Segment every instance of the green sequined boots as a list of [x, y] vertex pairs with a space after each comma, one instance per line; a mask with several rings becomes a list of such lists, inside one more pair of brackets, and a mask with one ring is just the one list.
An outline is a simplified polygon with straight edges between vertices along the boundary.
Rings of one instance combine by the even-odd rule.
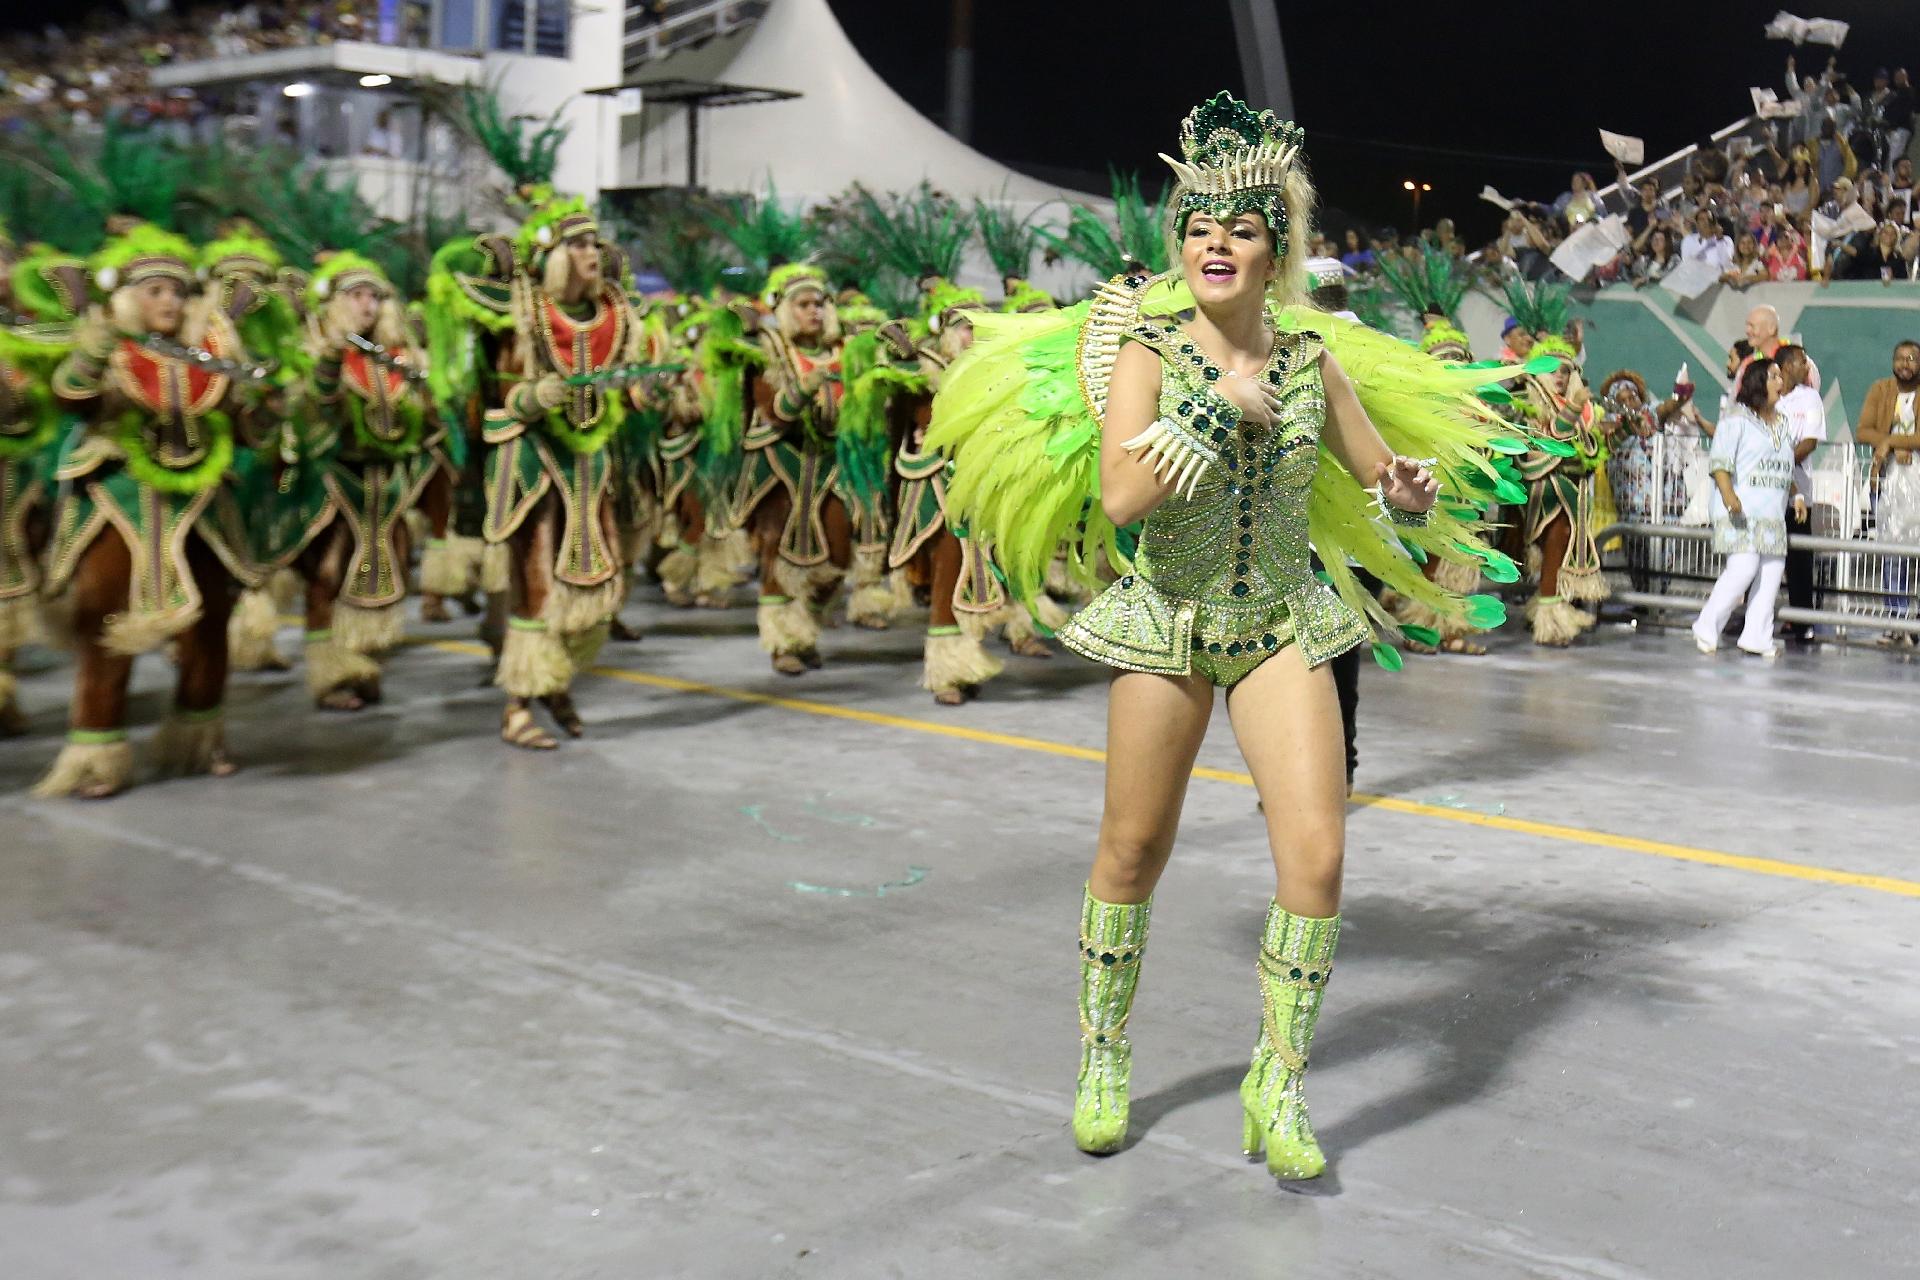
[[1244, 1113], [1244, 1151], [1257, 1157], [1264, 1146], [1268, 1171], [1279, 1180], [1302, 1180], [1320, 1176], [1327, 1164], [1310, 1125], [1303, 1087], [1308, 1057], [1339, 932], [1340, 917], [1312, 918], [1296, 916], [1271, 903], [1262, 937], [1259, 972], [1263, 1001], [1262, 1033], [1240, 1091]]
[[1103, 1155], [1120, 1149], [1128, 1127], [1131, 1047], [1124, 1031], [1137, 986], [1152, 903], [1114, 904], [1101, 901], [1086, 893], [1080, 937], [1081, 978], [1079, 1004], [1082, 1050], [1072, 1124], [1076, 1145], [1084, 1152]]

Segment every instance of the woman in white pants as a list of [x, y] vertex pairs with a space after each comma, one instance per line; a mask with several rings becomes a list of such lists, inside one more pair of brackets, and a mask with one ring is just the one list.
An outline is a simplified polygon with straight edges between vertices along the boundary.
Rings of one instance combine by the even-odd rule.
[[[1743, 592], [1749, 601], [1738, 645], [1743, 651], [1767, 658], [1777, 657], [1778, 647], [1773, 635], [1775, 602], [1784, 572], [1787, 547], [1786, 511], [1794, 480], [1793, 438], [1789, 423], [1776, 407], [1784, 385], [1779, 369], [1771, 359], [1755, 358], [1744, 368], [1734, 401], [1715, 431], [1707, 467], [1715, 486], [1712, 515], [1714, 550], [1726, 559], [1707, 603], [1691, 629], [1701, 653], [1714, 653], [1727, 620]], [[1796, 512], [1804, 511], [1806, 496], [1793, 493]]]

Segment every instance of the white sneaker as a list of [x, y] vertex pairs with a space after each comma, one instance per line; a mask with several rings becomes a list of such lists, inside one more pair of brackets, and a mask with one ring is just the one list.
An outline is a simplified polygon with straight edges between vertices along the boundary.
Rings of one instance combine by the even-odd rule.
[[1710, 655], [1717, 652], [1718, 646], [1717, 642], [1703, 637], [1696, 630], [1691, 633], [1699, 653]]
[[1770, 641], [1765, 648], [1751, 648], [1743, 644], [1737, 646], [1744, 652], [1765, 659], [1771, 660], [1777, 658], [1781, 652], [1779, 644]]

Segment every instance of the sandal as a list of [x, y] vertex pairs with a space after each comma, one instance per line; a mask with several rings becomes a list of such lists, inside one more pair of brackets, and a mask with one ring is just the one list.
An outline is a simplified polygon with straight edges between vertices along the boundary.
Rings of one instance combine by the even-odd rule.
[[932, 695], [935, 703], [942, 706], [962, 706], [968, 699], [966, 693], [960, 688], [938, 690]]
[[799, 676], [807, 673], [810, 668], [808, 663], [798, 654], [777, 654], [772, 657], [772, 669], [777, 673], [789, 676]]
[[569, 693], [565, 691], [541, 697], [540, 702], [548, 711], [562, 730], [571, 738], [580, 738], [584, 732], [584, 724]]
[[341, 685], [316, 698], [316, 707], [322, 711], [352, 712], [362, 710], [367, 703], [353, 685]]
[[443, 597], [436, 594], [422, 595], [419, 616], [422, 623], [440, 623], [452, 621], [452, 616]]
[[630, 643], [642, 641], [644, 633], [639, 629], [632, 626], [616, 616], [609, 623], [608, 638], [617, 642]]
[[1029, 658], [1050, 659], [1055, 656], [1054, 651], [1036, 636], [1023, 636], [1018, 639], [1009, 641], [1009, 647], [1015, 655]]
[[1486, 656], [1490, 650], [1465, 636], [1453, 636], [1443, 641], [1440, 650], [1450, 654], [1468, 656]]
[[558, 745], [555, 739], [538, 726], [533, 717], [529, 706], [524, 700], [510, 699], [503, 714], [501, 734], [502, 740], [512, 746], [532, 750], [554, 750]]

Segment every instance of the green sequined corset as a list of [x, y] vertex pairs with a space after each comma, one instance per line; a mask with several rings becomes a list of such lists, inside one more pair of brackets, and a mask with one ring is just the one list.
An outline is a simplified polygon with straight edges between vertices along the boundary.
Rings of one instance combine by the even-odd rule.
[[1231, 686], [1288, 643], [1297, 644], [1308, 666], [1317, 666], [1368, 638], [1367, 624], [1313, 575], [1309, 557], [1308, 508], [1326, 408], [1318, 363], [1321, 339], [1309, 331], [1282, 333], [1261, 376], [1279, 388], [1283, 409], [1271, 429], [1215, 419], [1222, 400], [1209, 389], [1222, 376], [1176, 325], [1147, 322], [1127, 335], [1157, 352], [1163, 362], [1159, 414], [1190, 424], [1220, 452], [1191, 497], [1169, 496], [1146, 520], [1133, 572], [1121, 578], [1058, 633], [1062, 642], [1079, 653], [1120, 669], [1168, 674], [1198, 673], [1223, 686]]

